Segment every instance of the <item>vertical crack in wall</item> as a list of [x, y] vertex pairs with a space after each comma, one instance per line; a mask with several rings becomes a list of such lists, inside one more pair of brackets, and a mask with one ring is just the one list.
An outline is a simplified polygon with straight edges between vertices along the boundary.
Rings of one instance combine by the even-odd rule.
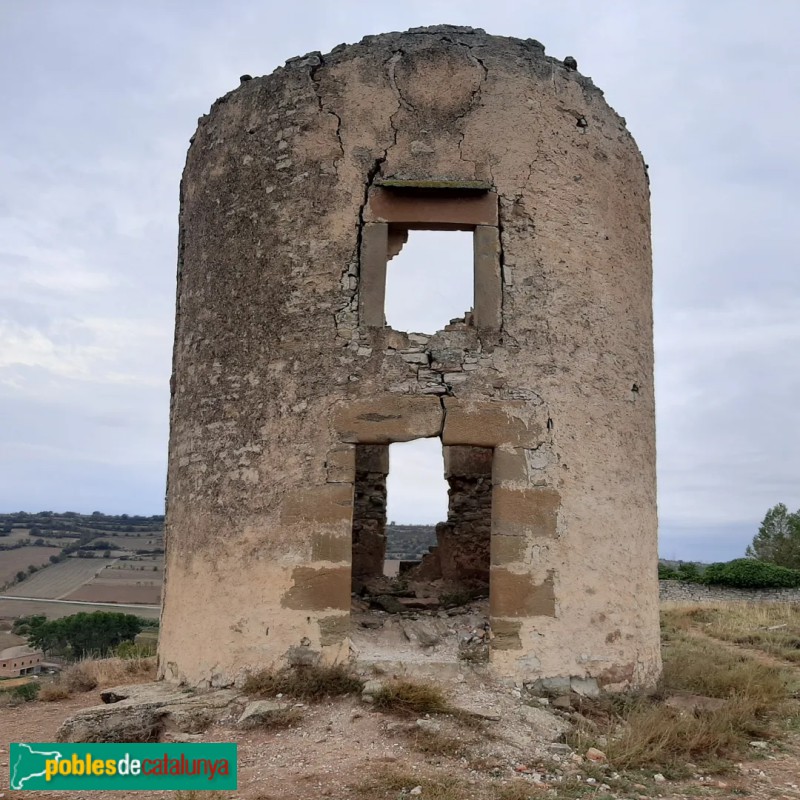
[[[316, 96], [319, 110], [332, 115], [336, 120], [336, 135], [340, 150], [341, 158], [344, 158], [345, 152], [341, 135], [341, 129], [342, 121], [340, 115], [329, 106], [325, 104], [318, 75], [319, 70], [326, 66], [324, 59], [320, 54], [317, 58], [318, 63], [310, 65], [309, 74], [311, 84]], [[333, 166], [338, 178], [338, 160], [334, 159]]]
[[388, 74], [390, 86], [397, 97], [401, 107], [407, 110], [416, 111], [415, 107], [405, 99], [396, 81], [396, 68], [397, 64], [406, 53], [402, 50], [397, 50], [386, 63], [388, 67]]
[[[463, 114], [456, 116], [456, 124], [461, 123], [474, 108], [480, 105], [483, 88], [488, 78], [488, 68], [484, 62], [472, 52], [473, 48], [469, 45], [462, 42], [457, 42], [446, 36], [442, 36], [442, 41], [464, 48], [468, 58], [482, 70], [482, 77], [477, 87], [472, 93], [469, 107]], [[463, 145], [466, 135], [466, 131], [463, 126], [459, 133], [458, 150], [460, 160], [470, 163], [475, 167], [477, 166], [475, 161], [464, 157], [463, 150]]]
[[[342, 138], [342, 118], [331, 106], [326, 104], [323, 95], [319, 73], [326, 65], [324, 58], [320, 53], [315, 53], [313, 59], [309, 59], [309, 79], [317, 100], [318, 110], [334, 117], [336, 121], [335, 133], [340, 151], [340, 158], [333, 161], [333, 166], [336, 177], [339, 178], [339, 162], [345, 158], [345, 150]], [[354, 286], [350, 286], [350, 268], [353, 260], [352, 257], [341, 273], [340, 280], [340, 285], [346, 294], [342, 307], [334, 309], [333, 314], [334, 329], [338, 332], [341, 313], [349, 309], [354, 310], [358, 286], [357, 279]]]

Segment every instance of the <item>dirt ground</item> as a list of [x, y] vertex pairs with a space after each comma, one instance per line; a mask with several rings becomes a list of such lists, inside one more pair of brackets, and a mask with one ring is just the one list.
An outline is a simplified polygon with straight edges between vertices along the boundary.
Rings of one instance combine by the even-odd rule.
[[[568, 768], [573, 776], [583, 775], [583, 784], [573, 778], [569, 787], [563, 787], [546, 771], [558, 763], [537, 738], [520, 739], [520, 721], [513, 710], [519, 706], [512, 693], [472, 684], [460, 687], [456, 694], [460, 704], [466, 699], [475, 710], [490, 703], [502, 719], [488, 722], [481, 731], [445, 726], [441, 732], [468, 745], [469, 758], [420, 751], [420, 728], [415, 718], [401, 720], [376, 711], [355, 698], [296, 706], [302, 718], [294, 727], [273, 731], [241, 731], [234, 727], [234, 719], [224, 721], [191, 741], [234, 741], [238, 743], [239, 791], [208, 796], [244, 800], [308, 800], [315, 797], [336, 800], [408, 796], [414, 787], [423, 786], [422, 798], [497, 800], [549, 797], [640, 798], [655, 796], [668, 799], [704, 796], [758, 800], [800, 800], [800, 736], [794, 734], [779, 745], [771, 745], [762, 757], [740, 765], [733, 775], [643, 786], [636, 793], [612, 791], [588, 777], [588, 762], [574, 755]], [[174, 792], [143, 792], [39, 793], [8, 791], [8, 743], [12, 741], [52, 742], [61, 722], [79, 709], [99, 703], [97, 690], [55, 703], [36, 702], [0, 709], [0, 799], [5, 800], [62, 800], [92, 797], [101, 800], [134, 800], [138, 798], [177, 798]], [[461, 786], [438, 794], [435, 786], [457, 778]], [[387, 773], [394, 784], [385, 783]]]
[[[236, 724], [246, 697], [203, 734], [182, 737], [181, 741], [237, 742], [239, 783], [238, 791], [207, 794], [207, 800], [308, 800], [319, 797], [334, 800], [394, 800], [419, 796], [424, 800], [523, 800], [545, 798], [591, 798], [595, 800], [636, 800], [704, 797], [758, 800], [800, 800], [800, 729], [797, 718], [786, 717], [776, 738], [745, 745], [748, 759], [721, 772], [704, 772], [690, 763], [680, 773], [693, 776], [679, 781], [665, 780], [654, 770], [619, 776], [612, 764], [596, 763], [571, 739], [577, 750], [560, 743], [570, 725], [588, 721], [568, 702], [565, 710], [558, 710], [558, 699], [523, 702], [518, 689], [493, 681], [485, 665], [416, 665], [416, 679], [444, 687], [450, 701], [462, 714], [400, 717], [381, 712], [357, 696], [306, 704], [283, 700], [295, 717], [286, 727], [243, 730]], [[56, 702], [32, 702], [14, 706], [0, 705], [0, 800], [35, 800], [37, 793], [9, 791], [9, 742], [53, 742], [60, 724], [78, 710], [100, 704], [99, 689]], [[724, 652], [784, 670], [790, 686], [800, 687], [793, 679], [800, 671], [798, 664], [756, 649], [751, 635], [744, 644], [712, 638], [713, 623], [690, 615], [665, 619], [667, 636], [683, 635], [713, 644]], [[198, 800], [200, 794], [165, 792], [114, 792], [70, 793], [48, 792], [39, 797], [55, 800], [160, 798]], [[751, 616], [741, 617], [762, 636], [788, 627]]]

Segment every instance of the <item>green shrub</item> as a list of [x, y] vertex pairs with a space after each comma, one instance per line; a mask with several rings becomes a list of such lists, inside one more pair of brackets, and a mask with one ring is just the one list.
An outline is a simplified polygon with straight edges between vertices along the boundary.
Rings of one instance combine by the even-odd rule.
[[739, 588], [791, 588], [800, 587], [800, 571], [784, 568], [753, 559], [735, 559], [729, 562], [712, 564], [705, 569], [701, 577], [701, 583], [721, 585]]
[[118, 645], [113, 651], [115, 656], [122, 659], [131, 659], [148, 658], [156, 655], [156, 642], [148, 642], [136, 643], [132, 641], [126, 641]]
[[680, 576], [674, 569], [669, 566], [665, 564], [659, 563], [658, 566], [658, 580], [678, 580]]
[[15, 687], [9, 691], [11, 695], [25, 702], [29, 702], [36, 699], [40, 689], [40, 685], [37, 683], [28, 683]]
[[697, 565], [692, 562], [682, 562], [677, 566], [677, 571], [679, 579], [684, 582], [696, 583], [700, 582], [701, 577], [701, 573]]

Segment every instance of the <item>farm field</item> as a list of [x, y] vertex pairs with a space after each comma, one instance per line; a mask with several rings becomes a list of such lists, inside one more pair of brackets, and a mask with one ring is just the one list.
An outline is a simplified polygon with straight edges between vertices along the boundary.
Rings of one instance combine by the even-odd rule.
[[54, 546], [63, 547], [73, 543], [77, 540], [78, 536], [62, 537], [57, 538], [48, 536], [46, 533], [31, 537], [28, 532], [28, 529], [14, 529], [11, 533], [0, 538], [0, 544], [4, 544], [8, 545], [20, 542], [32, 542], [40, 538], [49, 544]]
[[[21, 597], [53, 599], [60, 598], [76, 590], [104, 568], [109, 562], [104, 560], [76, 558], [70, 558], [62, 562], [50, 566], [46, 569], [38, 572], [6, 591], [6, 595]], [[44, 552], [45, 548], [29, 548], [38, 552]], [[28, 551], [28, 547], [21, 551], [10, 551], [14, 553]]]
[[154, 607], [116, 604], [106, 604], [90, 605], [72, 602], [54, 601], [47, 601], [24, 598], [17, 599], [0, 599], [0, 619], [13, 619], [21, 616], [34, 615], [43, 615], [50, 619], [55, 619], [83, 612], [103, 611], [108, 612], [119, 612], [133, 614], [144, 618], [158, 620], [160, 613], [160, 607]]
[[163, 573], [164, 561], [162, 557], [157, 556], [153, 558], [142, 557], [135, 560], [120, 560], [108, 566], [104, 572], [104, 577], [109, 577], [113, 574], [120, 573], [124, 573], [126, 578], [128, 572], [134, 571], [138, 573], [142, 572], [155, 574], [159, 573]]
[[119, 582], [107, 582], [95, 580], [84, 585], [64, 598], [69, 601], [101, 602], [106, 603], [139, 604], [158, 605], [161, 600], [161, 583], [150, 585], [138, 585]]
[[93, 602], [160, 604], [163, 572], [152, 562], [143, 563], [131, 561], [121, 562], [109, 566], [64, 598], [66, 600], [77, 600]]
[[108, 542], [116, 548], [123, 550], [135, 551], [141, 549], [154, 549], [163, 547], [163, 536], [156, 535], [152, 534], [139, 536], [125, 535], [102, 535], [98, 537], [98, 541]]
[[13, 578], [18, 571], [25, 570], [32, 564], [38, 566], [49, 563], [50, 555], [60, 555], [60, 548], [33, 547], [26, 547], [12, 550], [0, 551], [0, 587]]

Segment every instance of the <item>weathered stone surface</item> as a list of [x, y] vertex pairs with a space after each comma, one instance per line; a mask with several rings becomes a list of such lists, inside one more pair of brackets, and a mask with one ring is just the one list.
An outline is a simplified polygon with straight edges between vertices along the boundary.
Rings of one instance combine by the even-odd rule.
[[273, 700], [259, 700], [248, 703], [237, 722], [238, 727], [244, 729], [253, 729], [267, 725], [277, 717], [284, 713], [289, 707], [287, 703]]
[[[546, 56], [540, 44], [461, 27], [439, 27], [374, 36], [326, 55], [292, 60], [271, 74], [242, 82], [202, 117], [188, 153], [181, 189], [178, 301], [172, 388], [165, 605], [160, 628], [159, 675], [195, 686], [231, 685], [256, 664], [285, 662], [305, 651], [328, 663], [348, 656], [348, 637], [321, 620], [349, 614], [351, 521], [355, 472], [353, 445], [380, 445], [437, 436], [447, 445], [495, 448], [493, 484], [521, 495], [501, 495], [492, 523], [492, 614], [520, 627], [494, 637], [490, 668], [498, 675], [516, 681], [563, 675], [592, 677], [613, 689], [654, 684], [660, 667], [655, 569], [656, 529], [649, 188], [644, 162], [624, 124], [587, 77]], [[400, 332], [383, 325], [386, 263], [411, 229], [422, 226], [473, 230], [475, 309], [443, 309], [439, 331]], [[470, 521], [461, 518], [446, 530], [447, 565], [469, 568], [454, 534]]]
[[466, 402], [457, 398], [449, 397], [444, 400], [446, 412], [442, 441], [446, 445], [468, 445], [490, 447], [504, 444], [513, 447], [535, 447], [542, 443], [543, 429], [538, 421], [524, 419], [530, 412], [519, 402], [493, 403]]
[[490, 606], [492, 616], [504, 617], [555, 616], [555, 596], [552, 576], [537, 584], [529, 574], [512, 572], [498, 567], [491, 567], [491, 583]]
[[568, 722], [541, 708], [533, 706], [523, 705], [520, 708], [520, 715], [526, 723], [536, 730], [537, 738], [546, 741], [553, 741], [564, 735], [571, 727]]
[[338, 609], [349, 609], [350, 593], [350, 569], [346, 567], [296, 567], [292, 574], [293, 583], [280, 601], [285, 608], [315, 610]]
[[377, 444], [408, 441], [413, 439], [436, 436], [441, 433], [444, 415], [440, 402], [433, 397], [394, 395], [382, 395], [374, 398], [352, 402], [334, 412], [334, 425], [344, 441]]
[[558, 513], [561, 503], [561, 496], [555, 489], [541, 488], [517, 489], [504, 486], [494, 486], [491, 502], [492, 512], [496, 532], [505, 535], [514, 535], [539, 538], [544, 537], [551, 538], [556, 537]]
[[164, 725], [163, 718], [166, 713], [159, 709], [130, 709], [127, 713], [99, 711], [93, 715], [85, 713], [79, 716], [69, 718], [61, 725], [56, 735], [56, 740], [60, 742], [101, 742], [105, 743], [146, 742], [159, 741]]
[[386, 548], [386, 509], [387, 497], [386, 478], [389, 471], [389, 447], [382, 445], [356, 445], [356, 460], [353, 515], [351, 539], [352, 547], [352, 587], [354, 591], [360, 590], [366, 580], [382, 575]]
[[232, 690], [221, 690], [197, 693], [188, 691], [166, 683], [151, 683], [116, 687], [103, 692], [104, 705], [84, 709], [65, 720], [57, 731], [57, 742], [138, 742], [159, 741], [163, 733], [168, 731], [195, 734], [203, 731], [217, 719], [226, 714], [240, 702], [240, 694]]
[[472, 588], [489, 585], [491, 527], [492, 523], [492, 449], [480, 447], [444, 447], [445, 476], [448, 483], [448, 511], [447, 520], [436, 525], [437, 547], [423, 558], [423, 562], [418, 568], [410, 570], [409, 577], [423, 579], [427, 576], [441, 577], [454, 588], [460, 586]]

